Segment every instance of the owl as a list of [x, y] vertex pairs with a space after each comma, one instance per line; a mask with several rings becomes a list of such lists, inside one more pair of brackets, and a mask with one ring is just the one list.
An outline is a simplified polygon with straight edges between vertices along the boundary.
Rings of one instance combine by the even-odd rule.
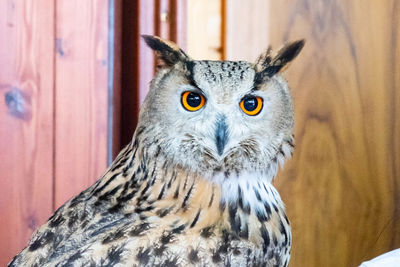
[[150, 85], [150, 90], [141, 108], [138, 124], [132, 140], [120, 153], [102, 177], [94, 184], [59, 208], [33, 235], [28, 245], [10, 262], [9, 266], [288, 266], [291, 248], [291, 230], [282, 200], [272, 183], [280, 165], [293, 153], [293, 105], [288, 85], [280, 73], [286, 65], [296, 57], [304, 45], [304, 40], [289, 43], [273, 54], [270, 48], [253, 63], [242, 61], [195, 61], [173, 43], [151, 36], [143, 36], [145, 41], [162, 63]]

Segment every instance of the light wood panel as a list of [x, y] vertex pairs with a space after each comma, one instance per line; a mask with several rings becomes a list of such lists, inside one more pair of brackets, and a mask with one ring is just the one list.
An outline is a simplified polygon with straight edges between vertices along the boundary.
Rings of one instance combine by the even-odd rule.
[[400, 69], [398, 63], [400, 59], [400, 5], [398, 1], [354, 1], [336, 0], [332, 1], [287, 1], [270, 1], [270, 30], [271, 42], [275, 47], [286, 41], [301, 38], [307, 39], [305, 49], [285, 74], [293, 89], [296, 123], [296, 146], [293, 158], [278, 177], [276, 186], [287, 206], [288, 214], [293, 224], [293, 254], [291, 266], [357, 266], [363, 261], [400, 246], [400, 214], [399, 209], [400, 157]]
[[5, 266], [26, 244], [33, 231], [46, 220], [52, 211], [53, 159], [53, 92], [54, 16], [53, 1], [39, 0], [28, 1], [0, 1], [0, 139], [0, 257], [0, 266]]
[[273, 23], [270, 26], [269, 14], [270, 10], [269, 6], [271, 1], [261, 0], [250, 0], [246, 1], [236, 0], [222, 0], [224, 5], [225, 22], [223, 22], [224, 26], [224, 34], [223, 38], [224, 46], [224, 59], [229, 60], [246, 60], [251, 62], [255, 62], [256, 58], [268, 47], [270, 27], [274, 27]]
[[221, 14], [222, 10], [222, 0], [214, 0], [208, 1], [205, 5], [203, 0], [188, 0], [187, 22], [188, 31], [187, 40], [187, 53], [193, 58], [199, 60], [203, 59], [208, 60], [217, 60], [222, 59], [222, 39], [221, 35], [222, 25], [222, 18]]
[[107, 107], [108, 95], [107, 91], [108, 63], [108, 1], [61, 0], [56, 2], [56, 15], [57, 19], [56, 28], [56, 93], [55, 99], [56, 109], [56, 127], [55, 131], [56, 137], [55, 160], [55, 206], [57, 207], [73, 196], [92, 184], [105, 171], [107, 156]]

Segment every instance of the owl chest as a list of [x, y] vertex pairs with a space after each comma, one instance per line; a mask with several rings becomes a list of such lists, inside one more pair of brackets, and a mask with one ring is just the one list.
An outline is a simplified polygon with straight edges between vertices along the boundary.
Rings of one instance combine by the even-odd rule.
[[[136, 234], [140, 235], [134, 237], [130, 236], [125, 239], [111, 245], [102, 254], [104, 260], [104, 254], [110, 253], [105, 259], [112, 259], [116, 250], [121, 252], [117, 263], [133, 266], [244, 266], [284, 266], [287, 256], [283, 247], [272, 244], [268, 244], [267, 248], [258, 245], [253, 242], [239, 237], [235, 233], [225, 229], [222, 230], [211, 227], [207, 227], [198, 231], [185, 230], [181, 227], [170, 229], [166, 229], [161, 225], [154, 225], [145, 231], [148, 233], [138, 234], [142, 226], [139, 225], [129, 231], [129, 235]], [[101, 259], [95, 259], [96, 262]]]

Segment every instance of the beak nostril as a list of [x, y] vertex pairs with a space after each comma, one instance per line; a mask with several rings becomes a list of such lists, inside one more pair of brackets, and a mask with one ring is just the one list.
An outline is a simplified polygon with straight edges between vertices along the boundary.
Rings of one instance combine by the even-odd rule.
[[221, 156], [223, 154], [224, 148], [227, 142], [228, 136], [227, 131], [227, 127], [224, 116], [220, 116], [222, 117], [218, 118], [216, 125], [215, 137], [216, 145], [218, 153]]

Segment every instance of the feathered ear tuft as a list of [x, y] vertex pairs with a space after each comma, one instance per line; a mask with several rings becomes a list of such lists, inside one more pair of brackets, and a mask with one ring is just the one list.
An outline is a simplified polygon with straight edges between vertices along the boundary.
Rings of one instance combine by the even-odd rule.
[[165, 65], [169, 67], [175, 66], [174, 65], [179, 62], [185, 62], [191, 59], [186, 55], [184, 51], [178, 47], [175, 43], [162, 39], [156, 36], [146, 35], [142, 35], [142, 37], [146, 43], [156, 54], [162, 65]]
[[276, 56], [272, 57], [271, 54], [271, 48], [269, 47], [266, 52], [260, 55], [256, 62], [256, 66], [255, 66], [257, 73], [256, 80], [262, 82], [265, 78], [269, 78], [279, 72], [283, 70], [285, 66], [295, 58], [300, 52], [304, 46], [305, 42], [304, 40], [297, 40], [286, 45], [277, 52]]
[[266, 51], [259, 56], [256, 61], [256, 68], [257, 72], [259, 72], [266, 68], [271, 62], [272, 60], [271, 53], [272, 49], [271, 46], [269, 46]]

